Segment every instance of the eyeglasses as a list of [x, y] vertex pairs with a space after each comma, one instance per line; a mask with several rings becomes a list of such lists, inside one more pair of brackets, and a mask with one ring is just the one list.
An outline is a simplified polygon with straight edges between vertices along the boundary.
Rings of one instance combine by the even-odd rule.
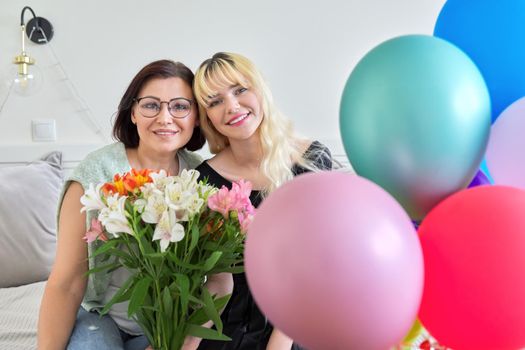
[[159, 115], [163, 103], [166, 103], [169, 112], [171, 116], [175, 118], [180, 119], [187, 117], [190, 113], [193, 105], [193, 101], [182, 97], [175, 98], [168, 101], [161, 101], [158, 97], [146, 96], [147, 97], [137, 98], [132, 100], [137, 103], [139, 111], [143, 117], [148, 118], [153, 118]]

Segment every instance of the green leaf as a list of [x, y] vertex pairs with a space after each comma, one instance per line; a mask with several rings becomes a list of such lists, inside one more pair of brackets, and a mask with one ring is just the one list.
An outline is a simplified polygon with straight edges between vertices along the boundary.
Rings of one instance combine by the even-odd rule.
[[119, 289], [112, 298], [108, 301], [104, 307], [100, 312], [101, 315], [105, 315], [114, 304], [128, 300], [131, 294], [132, 290], [130, 287], [132, 283], [136, 277], [136, 275], [131, 275], [128, 279]]
[[215, 326], [220, 333], [222, 333], [222, 329], [223, 327], [217, 307], [215, 304], [213, 299], [207, 288], [202, 288], [202, 298], [204, 302], [204, 310], [209, 319], [212, 320]]
[[208, 271], [212, 269], [215, 265], [222, 255], [222, 252], [220, 251], [216, 251], [211, 254], [211, 255], [205, 262], [203, 266], [203, 270], [206, 271]]
[[202, 266], [192, 264], [184, 262], [178, 258], [175, 254], [169, 254], [167, 255], [170, 260], [174, 261], [176, 265], [189, 270], [202, 270]]
[[201, 338], [205, 339], [220, 340], [225, 341], [229, 341], [232, 339], [227, 336], [214, 329], [204, 327], [192, 324], [189, 324], [187, 328], [187, 334], [190, 335]]
[[[214, 269], [209, 271], [210, 274], [215, 274], [223, 272], [228, 272], [234, 274], [238, 274], [244, 272], [244, 266], [230, 266], [232, 267], [214, 268]], [[234, 265], [236, 264], [231, 264]]]
[[91, 269], [86, 272], [86, 276], [87, 275], [115, 268], [121, 267], [121, 264], [117, 262], [118, 263], [113, 263], [104, 265], [94, 268]]
[[210, 241], [207, 241], [203, 246], [202, 248], [205, 250], [215, 251], [219, 250], [220, 246], [218, 243]]
[[208, 321], [209, 319], [206, 315], [205, 311], [203, 307], [201, 307], [193, 312], [189, 318], [188, 317], [188, 322], [194, 324], [201, 325]]
[[162, 301], [164, 309], [164, 317], [168, 320], [172, 320], [173, 314], [173, 299], [171, 295], [169, 287], [166, 286], [163, 291], [162, 294]]
[[137, 309], [139, 309], [143, 304], [150, 285], [152, 281], [151, 277], [147, 276], [139, 281], [134, 287], [133, 290], [128, 308], [128, 317], [136, 313]]
[[144, 254], [145, 257], [149, 257], [153, 258], [160, 259], [164, 258], [164, 253], [148, 253]]
[[199, 230], [197, 225], [193, 225], [191, 231], [191, 240], [189, 250], [190, 252], [194, 250], [195, 246], [196, 247], [199, 240], [200, 235]]
[[128, 253], [122, 250], [115, 248], [107, 253], [116, 256], [120, 258], [122, 262], [122, 264], [130, 268], [132, 268], [136, 267], [136, 264], [132, 256]]
[[229, 301], [231, 297], [231, 294], [229, 294], [222, 297], [214, 299], [215, 307], [216, 305], [217, 310], [221, 310], [226, 306]]
[[[188, 319], [188, 323], [197, 324], [197, 325], [201, 325], [208, 321], [210, 318], [206, 315], [204, 307], [203, 307], [194, 311]], [[230, 294], [214, 300], [214, 302], [215, 306], [217, 310], [221, 310], [225, 307], [229, 300], [231, 296]], [[199, 304], [204, 304], [203, 302], [199, 301]]]
[[147, 254], [152, 254], [156, 252], [154, 248], [152, 246], [149, 240], [143, 236], [141, 237], [140, 238], [140, 242], [144, 249], [144, 253]]
[[190, 301], [195, 304], [201, 306], [205, 305], [204, 304], [201, 300], [191, 295], [189, 295], [189, 301]]
[[103, 244], [93, 252], [90, 256], [92, 258], [104, 253], [115, 246], [121, 242], [117, 239], [113, 239], [108, 241]]
[[175, 276], [177, 285], [180, 292], [182, 312], [182, 316], [187, 314], [188, 303], [190, 294], [190, 283], [189, 279], [186, 275], [178, 273]]
[[137, 311], [133, 318], [141, 327], [141, 328], [151, 345], [152, 344], [154, 340], [153, 334], [154, 326], [154, 321], [151, 315], [144, 309]]

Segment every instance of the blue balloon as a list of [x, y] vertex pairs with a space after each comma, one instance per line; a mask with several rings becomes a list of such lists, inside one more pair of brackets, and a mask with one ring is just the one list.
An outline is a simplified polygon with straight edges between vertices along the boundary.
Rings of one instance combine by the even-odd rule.
[[469, 55], [479, 68], [487, 84], [492, 102], [492, 123], [505, 108], [518, 99], [525, 95], [525, 0], [479, 0], [475, 1], [461, 0], [448, 0], [442, 9], [437, 20], [434, 31], [434, 35], [447, 40], [456, 45]]
[[352, 72], [344, 88], [340, 109], [340, 129], [346, 153], [357, 174], [373, 181], [385, 189], [400, 202], [413, 220], [419, 220], [440, 201], [450, 194], [466, 187], [474, 177], [485, 152], [490, 130], [490, 98], [483, 78], [476, 66], [465, 53], [449, 42], [432, 36], [410, 35], [391, 39], [377, 46], [364, 56]]

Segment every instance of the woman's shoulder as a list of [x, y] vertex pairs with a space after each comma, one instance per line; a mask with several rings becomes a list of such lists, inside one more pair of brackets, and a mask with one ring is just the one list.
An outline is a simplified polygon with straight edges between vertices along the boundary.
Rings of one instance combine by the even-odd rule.
[[207, 159], [202, 162], [195, 168], [200, 174], [200, 178], [204, 180], [204, 177], [211, 177], [209, 176], [217, 177], [221, 177], [213, 168], [210, 164], [211, 159]]
[[85, 158], [83, 159], [81, 163], [95, 161], [102, 159], [119, 158], [125, 155], [125, 147], [123, 143], [119, 142], [113, 142], [115, 143], [108, 144], [97, 149], [87, 154]]
[[332, 157], [331, 152], [328, 147], [319, 141], [315, 140], [313, 141], [309, 141], [308, 145], [303, 153], [303, 158], [307, 161], [314, 165], [317, 169], [322, 170], [332, 170]]
[[186, 150], [187, 149], [181, 149], [178, 151], [178, 155], [183, 158], [186, 163], [190, 169], [193, 169], [200, 165], [203, 161], [203, 159], [198, 153]]
[[326, 153], [330, 153], [330, 151], [328, 147], [319, 141], [317, 140], [309, 140], [308, 143], [309, 143], [307, 148], [306, 149], [307, 153], [308, 151], [310, 152], [321, 151]]
[[208, 163], [209, 160], [210, 159], [202, 161], [196, 168], [195, 166], [195, 170], [199, 171], [201, 174], [204, 173], [209, 172], [211, 168]]
[[129, 171], [129, 165], [124, 144], [120, 142], [114, 142], [116, 143], [109, 144], [89, 153], [77, 166], [67, 180], [80, 182], [85, 187], [91, 183], [101, 182], [110, 180], [115, 173], [119, 173]]
[[215, 156], [214, 158], [208, 159], [204, 161], [198, 166], [196, 168], [197, 171], [199, 171], [199, 180], [206, 180], [210, 184], [217, 187], [225, 186], [229, 188], [231, 187], [231, 181], [223, 177], [220, 173], [215, 170], [213, 166], [215, 160]]

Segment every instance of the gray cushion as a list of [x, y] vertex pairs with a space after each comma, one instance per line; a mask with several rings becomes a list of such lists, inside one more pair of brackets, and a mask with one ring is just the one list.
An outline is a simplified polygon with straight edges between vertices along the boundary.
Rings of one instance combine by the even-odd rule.
[[62, 154], [58, 152], [52, 152], [41, 159], [24, 166], [4, 167], [0, 169], [0, 287], [6, 287], [17, 286], [47, 279], [55, 256], [56, 240], [56, 223], [57, 203], [63, 180], [62, 165]]

